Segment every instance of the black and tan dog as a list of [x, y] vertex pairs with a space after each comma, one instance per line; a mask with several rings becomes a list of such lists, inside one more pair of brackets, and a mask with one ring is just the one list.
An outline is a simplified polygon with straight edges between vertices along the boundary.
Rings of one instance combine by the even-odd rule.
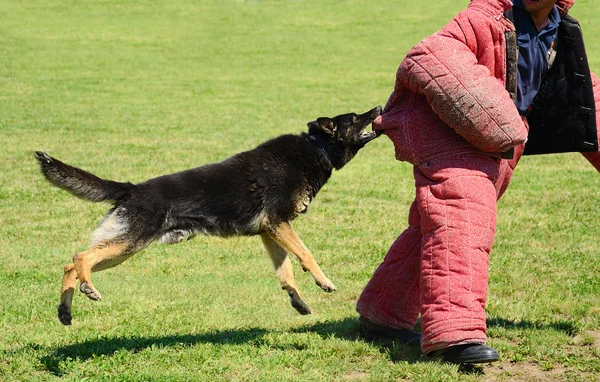
[[311, 273], [319, 287], [328, 292], [335, 291], [335, 286], [323, 273], [311, 254], [289, 223], [300, 214], [306, 212], [310, 202], [330, 177], [333, 169], [340, 170], [366, 144], [377, 136], [374, 131], [364, 131], [381, 112], [381, 108], [377, 107], [361, 115], [352, 113], [329, 118], [320, 118], [308, 124], [308, 132], [297, 135], [283, 135], [268, 141], [249, 151], [243, 152], [221, 162], [151, 179], [139, 184], [123, 183], [102, 179], [85, 171], [68, 165], [41, 152], [35, 152], [44, 176], [53, 184], [83, 199], [94, 202], [107, 201], [114, 205], [92, 234], [90, 248], [73, 256], [73, 263], [65, 265], [58, 316], [63, 324], [70, 325], [72, 300], [77, 278], [80, 282], [80, 290], [93, 300], [100, 300], [101, 295], [91, 282], [91, 273], [116, 266], [154, 241], [171, 244], [202, 234], [225, 236], [240, 235], [260, 235], [272, 261], [281, 286], [290, 296], [292, 306], [301, 314], [310, 314], [310, 310], [299, 294], [287, 252], [294, 254], [299, 260], [303, 269]]

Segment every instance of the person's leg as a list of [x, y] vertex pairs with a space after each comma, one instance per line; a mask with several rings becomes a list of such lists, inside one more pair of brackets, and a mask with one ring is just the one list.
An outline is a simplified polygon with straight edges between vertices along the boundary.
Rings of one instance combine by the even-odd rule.
[[[357, 310], [360, 315], [385, 328], [400, 329], [411, 329], [417, 321], [421, 301], [414, 296], [420, 296], [421, 251], [422, 247], [421, 216], [416, 201], [412, 204], [409, 214], [409, 228], [397, 239], [363, 291], [357, 303]], [[495, 159], [484, 156], [474, 163], [475, 167], [484, 162], [485, 171], [479, 171], [477, 175], [489, 178], [496, 196], [499, 199], [506, 189], [524, 148], [520, 146], [515, 149], [515, 158], [509, 161]], [[481, 342], [485, 341], [485, 316], [483, 322], [483, 336], [479, 335], [477, 341]], [[470, 159], [466, 157], [467, 167], [463, 170], [469, 172], [469, 165]], [[485, 284], [487, 288], [487, 259], [485, 269]], [[455, 159], [449, 158], [442, 161], [451, 161], [448, 165], [452, 166]], [[464, 343], [464, 338], [455, 343]], [[493, 215], [495, 220], [495, 201]], [[492, 191], [488, 187], [488, 194]], [[418, 172], [415, 168], [416, 177]], [[460, 168], [465, 167], [459, 164]]]
[[502, 161], [483, 155], [462, 155], [433, 162], [415, 169], [417, 184], [417, 198], [421, 219], [422, 238], [421, 257], [421, 325], [423, 333], [422, 347], [425, 354], [433, 351], [467, 343], [486, 343], [486, 318], [484, 310], [487, 294], [489, 256], [494, 239], [496, 219], [496, 202], [499, 191], [496, 186], [499, 176]]
[[409, 211], [409, 228], [404, 231], [392, 245], [384, 259], [375, 272], [362, 293], [357, 303], [357, 310], [360, 315], [375, 324], [394, 329], [413, 329], [419, 314], [419, 284], [421, 239], [420, 218], [417, 206], [414, 202]]

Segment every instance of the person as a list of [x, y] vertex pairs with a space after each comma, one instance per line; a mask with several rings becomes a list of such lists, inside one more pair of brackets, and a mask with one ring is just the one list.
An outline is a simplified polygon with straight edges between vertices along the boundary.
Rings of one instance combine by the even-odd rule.
[[[394, 144], [396, 159], [412, 163], [417, 193], [408, 213], [408, 228], [397, 238], [365, 287], [356, 303], [361, 333], [373, 338], [388, 337], [407, 343], [419, 342], [424, 353], [429, 357], [456, 364], [491, 362], [500, 359], [497, 350], [486, 346], [486, 306], [489, 260], [495, 233], [497, 202], [506, 189], [521, 155], [569, 152], [581, 152], [600, 171], [597, 128], [600, 124], [600, 82], [589, 68], [578, 22], [568, 14], [573, 0], [471, 0], [469, 5], [441, 30], [423, 40], [409, 51], [397, 71], [395, 86], [382, 115], [373, 123], [373, 128], [386, 134]], [[421, 316], [421, 334], [412, 330]]]

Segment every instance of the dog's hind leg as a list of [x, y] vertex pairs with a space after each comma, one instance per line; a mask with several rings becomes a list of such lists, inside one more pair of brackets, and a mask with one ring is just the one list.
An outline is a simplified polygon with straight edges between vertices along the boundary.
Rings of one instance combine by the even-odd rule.
[[98, 271], [113, 267], [121, 263], [135, 253], [130, 244], [126, 243], [101, 243], [93, 246], [87, 250], [76, 254], [73, 259], [75, 268], [80, 282], [80, 291], [87, 295], [88, 298], [96, 301], [101, 299], [100, 293], [96, 290], [91, 281], [91, 272]]
[[58, 308], [58, 317], [61, 323], [65, 325], [71, 325], [72, 316], [71, 313], [72, 300], [77, 279], [77, 275], [74, 264], [72, 263], [64, 266], [64, 273], [62, 283], [60, 304]]
[[268, 252], [274, 266], [276, 275], [278, 278], [282, 289], [286, 290], [290, 298], [292, 306], [301, 314], [305, 315], [311, 313], [309, 308], [300, 296], [295, 281], [291, 263], [286, 251], [282, 248], [265, 232], [261, 234], [262, 241]]
[[121, 263], [135, 253], [136, 251], [132, 245], [125, 243], [103, 243], [92, 246], [87, 250], [76, 254], [73, 258], [73, 263], [65, 265], [61, 291], [61, 300], [58, 309], [58, 317], [61, 323], [65, 325], [71, 325], [72, 317], [71, 309], [74, 291], [77, 280], [80, 279], [80, 291], [84, 293], [91, 299], [96, 301], [101, 299], [100, 293], [96, 290], [91, 281], [91, 273], [112, 267]]
[[335, 286], [324, 274], [310, 252], [301, 240], [290, 224], [289, 222], [283, 222], [275, 226], [270, 227], [268, 231], [267, 231], [271, 238], [275, 241], [284, 249], [289, 252], [294, 254], [299, 260], [303, 269], [309, 271], [320, 288], [327, 292], [331, 292], [336, 290]]

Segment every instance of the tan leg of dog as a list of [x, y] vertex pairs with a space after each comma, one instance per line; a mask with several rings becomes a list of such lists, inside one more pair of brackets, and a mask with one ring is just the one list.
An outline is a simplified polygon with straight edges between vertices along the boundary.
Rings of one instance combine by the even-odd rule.
[[60, 321], [65, 325], [71, 325], [72, 317], [71, 310], [74, 290], [78, 278], [80, 281], [80, 291], [84, 293], [91, 299], [96, 301], [100, 300], [101, 296], [91, 283], [91, 273], [113, 267], [121, 263], [131, 256], [136, 252], [131, 245], [124, 243], [104, 243], [93, 246], [85, 251], [76, 254], [73, 259], [74, 262], [65, 266], [61, 292], [61, 302], [58, 308], [58, 316]]
[[336, 290], [335, 286], [323, 273], [310, 252], [293, 229], [289, 222], [283, 222], [276, 226], [271, 228], [268, 232], [272, 239], [276, 241], [282, 248], [295, 255], [299, 260], [304, 270], [310, 272], [314, 278], [318, 286], [326, 292], [331, 292]]
[[297, 288], [294, 276], [291, 262], [286, 251], [282, 248], [265, 232], [261, 234], [262, 241], [268, 252], [274, 266], [276, 275], [278, 278], [282, 289], [286, 290], [290, 298], [292, 306], [301, 314], [305, 315], [311, 313], [310, 309], [302, 299]]
[[64, 274], [62, 282], [61, 295], [61, 302], [58, 308], [58, 316], [61, 323], [65, 325], [71, 325], [72, 316], [71, 313], [72, 300], [77, 279], [77, 275], [74, 264], [72, 263], [64, 266]]
[[73, 259], [75, 268], [80, 282], [80, 291], [86, 294], [88, 298], [96, 301], [101, 299], [101, 295], [94, 287], [91, 281], [91, 271], [98, 271], [113, 267], [121, 263], [131, 256], [134, 252], [130, 250], [131, 246], [125, 243], [105, 243], [96, 245], [83, 252], [76, 254]]

